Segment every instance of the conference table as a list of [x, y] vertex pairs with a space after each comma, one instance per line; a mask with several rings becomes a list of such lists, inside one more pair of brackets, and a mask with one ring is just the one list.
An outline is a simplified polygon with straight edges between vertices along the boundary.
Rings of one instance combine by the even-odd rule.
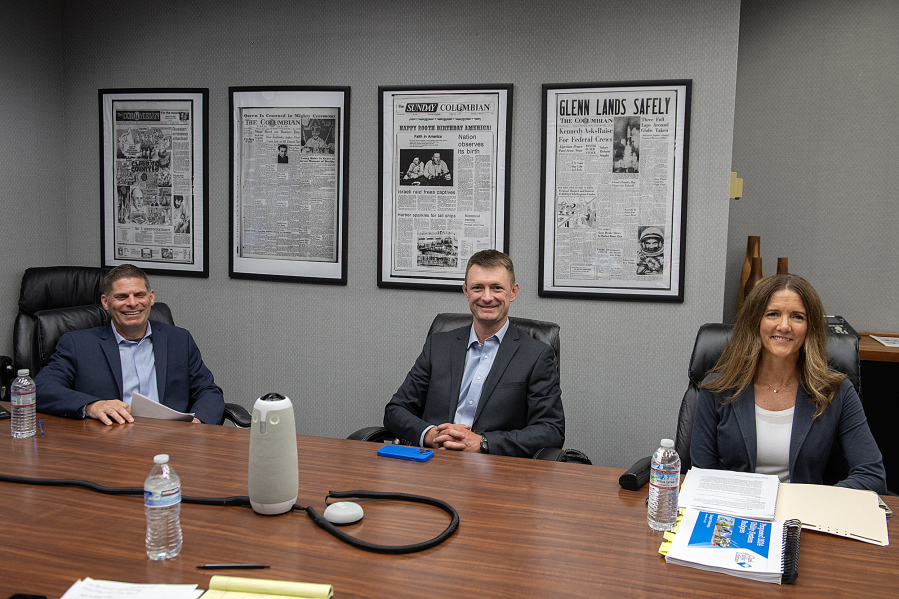
[[[438, 451], [429, 462], [419, 463], [376, 456], [376, 443], [298, 435], [300, 506], [312, 505], [321, 514], [329, 491], [365, 490], [417, 494], [445, 500], [459, 512], [458, 531], [442, 544], [419, 553], [391, 555], [368, 552], [347, 545], [314, 524], [304, 511], [264, 517], [248, 508], [182, 504], [183, 549], [177, 558], [158, 562], [147, 559], [144, 546], [145, 522], [141, 496], [107, 495], [84, 489], [0, 482], [0, 599], [17, 592], [59, 597], [78, 579], [87, 577], [137, 583], [191, 583], [205, 589], [214, 574], [332, 584], [336, 598], [408, 598], [476, 595], [482, 597], [717, 596], [746, 597], [896, 596], [899, 585], [899, 531], [892, 525], [888, 548], [809, 531], [802, 532], [798, 579], [792, 586], [768, 584], [667, 564], [657, 551], [663, 537], [646, 526], [646, 488], [632, 493], [616, 484], [621, 469], [478, 454]], [[181, 478], [183, 495], [213, 497], [246, 495], [250, 432], [244, 429], [145, 419], [113, 426], [41, 415], [44, 434], [22, 440], [9, 437], [9, 420], [0, 421], [0, 474], [44, 478], [80, 479], [111, 487], [141, 487], [156, 454], [165, 453]], [[396, 545], [426, 541], [446, 528], [451, 517], [437, 507], [398, 501], [362, 500], [365, 518], [342, 529], [369, 542]], [[271, 569], [215, 571], [195, 569], [206, 563], [270, 563]], [[899, 511], [899, 497], [887, 497], [891, 509]]]

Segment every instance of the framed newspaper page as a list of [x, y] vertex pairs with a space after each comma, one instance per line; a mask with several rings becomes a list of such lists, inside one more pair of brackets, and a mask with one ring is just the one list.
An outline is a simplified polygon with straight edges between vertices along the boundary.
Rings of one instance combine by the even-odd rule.
[[495, 85], [415, 87], [379, 86], [379, 118], [380, 132], [378, 287], [444, 290], [457, 288], [463, 283], [467, 261], [473, 253], [485, 249], [508, 251], [510, 162], [512, 84]]
[[208, 237], [208, 89], [99, 89], [102, 221], [101, 242], [102, 265], [107, 268], [131, 262], [149, 273], [209, 277]]
[[692, 80], [672, 80], [618, 83], [543, 85], [543, 132], [540, 231], [539, 296], [566, 297], [683, 302], [687, 183]]
[[230, 226], [229, 277], [234, 278], [272, 280], [341, 285], [347, 285], [348, 167], [349, 115], [350, 87], [278, 87], [230, 87], [230, 191], [231, 199]]

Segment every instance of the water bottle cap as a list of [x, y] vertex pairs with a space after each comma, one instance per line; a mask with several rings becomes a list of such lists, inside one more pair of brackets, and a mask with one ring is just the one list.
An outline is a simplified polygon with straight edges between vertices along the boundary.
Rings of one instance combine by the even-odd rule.
[[29, 369], [19, 369], [17, 372], [17, 376], [20, 377], [28, 376], [29, 374]]
[[660, 445], [661, 443], [661, 446], [666, 448], [670, 448], [674, 447], [674, 441], [670, 439], [662, 439]]
[[164, 464], [168, 463], [169, 459], [169, 455], [167, 454], [160, 454], [155, 456], [154, 457], [154, 463], [157, 464]]

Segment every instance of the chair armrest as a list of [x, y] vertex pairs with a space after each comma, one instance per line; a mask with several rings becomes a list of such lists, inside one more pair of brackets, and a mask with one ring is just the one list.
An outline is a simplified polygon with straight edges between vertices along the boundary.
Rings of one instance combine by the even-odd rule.
[[580, 451], [575, 449], [546, 448], [542, 448], [534, 454], [533, 459], [539, 460], [586, 464], [587, 465], [592, 465], [592, 462], [587, 455]]
[[542, 448], [534, 454], [533, 459], [538, 460], [562, 462], [566, 462], [566, 455], [565, 450], [558, 448]]
[[393, 443], [399, 443], [395, 436], [387, 428], [381, 427], [365, 427], [354, 432], [347, 437], [347, 439], [371, 442], [382, 443], [386, 442]]
[[649, 480], [651, 467], [651, 456], [648, 456], [638, 461], [620, 476], [619, 481], [620, 486], [628, 490], [636, 491], [643, 487]]
[[251, 424], [251, 416], [245, 407], [235, 403], [225, 403], [223, 422], [228, 419], [238, 427], [243, 428], [249, 428]]
[[0, 355], [0, 400], [6, 401], [10, 401], [9, 393], [10, 389], [9, 388], [11, 383], [15, 377], [15, 372], [13, 369], [12, 359], [8, 356]]

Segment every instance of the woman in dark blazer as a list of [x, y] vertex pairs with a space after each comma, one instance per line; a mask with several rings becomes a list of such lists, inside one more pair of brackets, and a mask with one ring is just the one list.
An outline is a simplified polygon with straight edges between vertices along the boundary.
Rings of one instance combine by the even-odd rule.
[[747, 297], [739, 313], [732, 335], [716, 365], [702, 383], [692, 433], [690, 455], [694, 467], [775, 474], [783, 481], [820, 484], [833, 447], [840, 447], [850, 467], [848, 477], [836, 484], [840, 486], [886, 492], [886, 478], [881, 454], [867, 424], [858, 394], [846, 376], [829, 369], [827, 363], [827, 337], [823, 306], [814, 288], [801, 277], [789, 274], [773, 276], [760, 282]]

